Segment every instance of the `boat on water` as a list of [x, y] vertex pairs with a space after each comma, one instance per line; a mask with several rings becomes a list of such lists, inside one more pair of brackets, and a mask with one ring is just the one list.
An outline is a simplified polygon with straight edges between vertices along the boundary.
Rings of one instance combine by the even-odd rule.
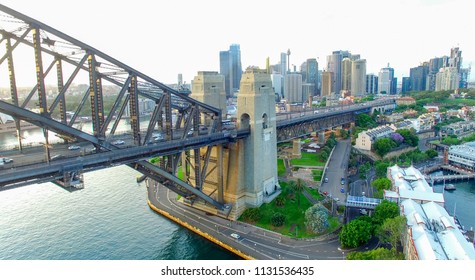
[[449, 190], [454, 190], [456, 189], [455, 185], [451, 184], [448, 184], [444, 185], [444, 190], [446, 190], [451, 191]]

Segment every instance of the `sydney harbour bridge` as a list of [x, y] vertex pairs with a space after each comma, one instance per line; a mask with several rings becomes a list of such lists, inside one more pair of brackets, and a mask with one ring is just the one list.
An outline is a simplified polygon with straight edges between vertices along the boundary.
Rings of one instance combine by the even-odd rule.
[[[278, 185], [276, 166], [276, 144], [316, 132], [353, 123], [357, 114], [374, 110], [389, 110], [395, 107], [394, 100], [381, 100], [360, 104], [330, 107], [317, 113], [313, 111], [294, 114], [276, 115], [274, 94], [269, 75], [253, 68], [244, 74], [238, 99], [238, 111], [236, 125], [231, 129], [223, 126], [223, 108], [199, 98], [184, 94], [123, 63], [99, 50], [39, 21], [0, 4], [0, 71], [5, 74], [0, 80], [7, 81], [10, 98], [0, 100], [0, 112], [11, 116], [15, 123], [18, 141], [14, 168], [0, 167], [0, 190], [41, 182], [53, 182], [66, 188], [87, 184], [82, 177], [83, 172], [125, 164], [143, 174], [143, 178], [148, 178], [165, 186], [191, 202], [201, 201], [225, 216], [234, 211], [233, 216], [238, 216], [246, 206], [262, 204], [263, 192], [270, 192]], [[50, 151], [56, 147], [48, 141], [50, 131], [64, 139], [63, 146], [78, 143], [93, 145], [94, 152], [79, 155], [67, 150], [62, 159], [53, 159]], [[41, 149], [26, 148], [22, 143], [22, 122], [28, 122], [43, 130], [44, 142]], [[29, 74], [36, 81], [27, 93], [19, 95], [18, 85], [26, 85], [22, 78]], [[217, 85], [208, 88], [208, 83], [204, 80], [200, 87], [204, 95], [212, 99]], [[84, 116], [92, 123], [92, 131], [84, 131], [78, 125]], [[106, 87], [116, 89], [112, 103], [104, 102]], [[146, 100], [154, 106], [145, 118], [141, 104]], [[72, 85], [86, 81], [87, 87], [79, 93]], [[126, 122], [130, 127], [126, 133], [117, 131], [119, 124]], [[128, 145], [119, 145], [115, 140], [120, 138], [126, 141]], [[32, 164], [27, 158], [40, 158]], [[73, 95], [81, 102], [70, 102]], [[157, 142], [156, 134], [162, 138]], [[158, 158], [153, 164], [151, 158]]]

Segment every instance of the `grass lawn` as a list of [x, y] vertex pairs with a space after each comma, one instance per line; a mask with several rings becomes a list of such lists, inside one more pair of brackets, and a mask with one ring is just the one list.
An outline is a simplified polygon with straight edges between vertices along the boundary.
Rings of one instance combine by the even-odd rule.
[[292, 165], [313, 166], [324, 166], [325, 164], [325, 162], [321, 160], [320, 155], [316, 153], [301, 152], [301, 158], [299, 159], [292, 159], [291, 162]]
[[[280, 233], [284, 235], [300, 238], [310, 238], [318, 236], [311, 231], [307, 230], [305, 224], [305, 211], [312, 205], [303, 194], [300, 194], [300, 208], [298, 205], [298, 200], [296, 196], [293, 197], [285, 196], [285, 204], [282, 208], [275, 205], [275, 200], [270, 203], [263, 204], [260, 208], [261, 219], [255, 223], [256, 226]], [[277, 212], [282, 213], [286, 218], [283, 226], [275, 228], [271, 223], [271, 216]], [[329, 231], [332, 231], [339, 227], [338, 218], [329, 218], [330, 227]], [[280, 182], [284, 194], [288, 184], [284, 182]], [[320, 197], [316, 190], [310, 190], [312, 194], [318, 195]]]
[[285, 166], [283, 160], [284, 159], [278, 159], [277, 162], [277, 166], [278, 176], [284, 176], [285, 174]]
[[318, 200], [322, 200], [325, 198], [322, 195], [321, 196], [317, 189], [308, 188], [307, 186], [306, 190], [312, 195], [312, 197]]
[[312, 170], [313, 180], [316, 182], [320, 182], [322, 178], [323, 172], [323, 170], [318, 169], [314, 169]]

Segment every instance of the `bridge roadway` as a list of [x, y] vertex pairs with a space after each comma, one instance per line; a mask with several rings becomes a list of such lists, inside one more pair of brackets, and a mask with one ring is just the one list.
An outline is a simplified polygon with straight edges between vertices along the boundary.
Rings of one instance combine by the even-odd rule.
[[[211, 216], [197, 209], [186, 206], [176, 201], [176, 194], [164, 187], [157, 184], [148, 187], [148, 199], [152, 209], [155, 207], [180, 220], [180, 225], [187, 224], [197, 233], [206, 238], [211, 239], [217, 244], [229, 250], [228, 246], [232, 247], [232, 251], [237, 250], [243, 253], [246, 257], [240, 256], [247, 259], [255, 259], [264, 260], [269, 259], [276, 260], [280, 259], [303, 260], [308, 260], [312, 259], [321, 260], [336, 260], [345, 258], [346, 252], [339, 249], [339, 242], [337, 236], [333, 234], [324, 238], [310, 239], [296, 239], [273, 232], [262, 229], [249, 224], [238, 222], [234, 222], [215, 216]], [[377, 244], [371, 244], [363, 250], [371, 250], [376, 248]], [[240, 235], [239, 240], [231, 237], [232, 232]]]
[[[142, 159], [159, 156], [164, 156], [174, 154], [178, 152], [204, 146], [230, 142], [235, 140], [234, 137], [238, 138], [243, 137], [249, 134], [249, 130], [239, 130], [236, 136], [226, 132], [221, 132], [182, 139], [156, 143], [150, 145], [131, 147], [121, 149], [116, 146], [112, 146], [113, 150], [104, 150], [96, 153], [83, 156], [78, 155], [78, 151], [70, 151], [63, 147], [62, 150], [66, 158], [55, 160], [48, 163], [44, 162], [27, 165], [22, 166], [22, 162], [26, 165], [31, 158], [40, 158], [40, 154], [44, 157], [43, 153], [39, 151], [35, 153], [15, 157], [14, 164], [6, 164], [0, 167], [0, 186], [8, 186], [0, 189], [3, 189], [36, 183], [52, 181], [61, 178], [65, 172], [82, 170], [86, 172], [91, 170], [104, 168], [121, 164], [129, 164]], [[67, 154], [72, 157], [67, 158]]]
[[[206, 146], [212, 143], [222, 143], [230, 141], [230, 136], [225, 136], [226, 132], [219, 132], [212, 135], [206, 135], [179, 140], [175, 140], [167, 142], [155, 143], [151, 145], [122, 148], [112, 145], [107, 146], [112, 150], [100, 152], [100, 155], [94, 154], [90, 154], [79, 156], [78, 152], [69, 152], [64, 149], [62, 155], [68, 155], [76, 158], [58, 160], [57, 162], [46, 163], [39, 159], [44, 158], [43, 151], [32, 149], [28, 150], [26, 157], [19, 154], [15, 156], [14, 164], [6, 165], [0, 168], [0, 189], [4, 186], [12, 187], [34, 183], [44, 182], [58, 179], [64, 175], [63, 172], [72, 169], [73, 171], [80, 170], [89, 171], [94, 169], [98, 169], [120, 164], [128, 164], [138, 160], [160, 155], [160, 156], [173, 154], [179, 151]], [[366, 110], [379, 105], [386, 105], [395, 102], [391, 99], [378, 100], [365, 103], [341, 106], [336, 106], [314, 110], [295, 113], [289, 113], [277, 116], [277, 129], [307, 122], [310, 122], [341, 114]], [[247, 137], [249, 131], [238, 130], [237, 138]], [[93, 137], [84, 133], [84, 136]]]

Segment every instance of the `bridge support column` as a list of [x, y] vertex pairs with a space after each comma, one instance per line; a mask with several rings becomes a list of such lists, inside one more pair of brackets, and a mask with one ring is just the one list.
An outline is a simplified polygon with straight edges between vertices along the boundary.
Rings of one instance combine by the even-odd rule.
[[265, 202], [269, 202], [281, 190], [278, 184], [277, 167], [275, 96], [269, 74], [257, 69], [248, 69], [242, 77], [240, 89], [238, 96], [238, 128], [250, 128], [250, 136], [238, 142], [230, 151], [230, 166], [229, 171], [238, 175], [230, 174], [228, 184], [233, 189], [229, 190], [236, 200], [229, 202], [234, 205], [231, 215], [236, 218], [247, 208], [258, 207]]
[[[197, 76], [195, 76], [192, 85], [192, 92], [190, 96], [191, 97], [196, 100], [220, 109], [221, 109], [223, 118], [227, 115], [226, 104], [225, 80], [223, 75], [218, 74], [218, 72], [204, 71], [199, 71]], [[203, 115], [203, 119], [201, 119], [201, 123], [208, 126], [212, 119], [206, 119]]]
[[318, 143], [322, 145], [326, 144], [325, 143], [325, 131], [321, 131], [319, 132], [318, 133]]

